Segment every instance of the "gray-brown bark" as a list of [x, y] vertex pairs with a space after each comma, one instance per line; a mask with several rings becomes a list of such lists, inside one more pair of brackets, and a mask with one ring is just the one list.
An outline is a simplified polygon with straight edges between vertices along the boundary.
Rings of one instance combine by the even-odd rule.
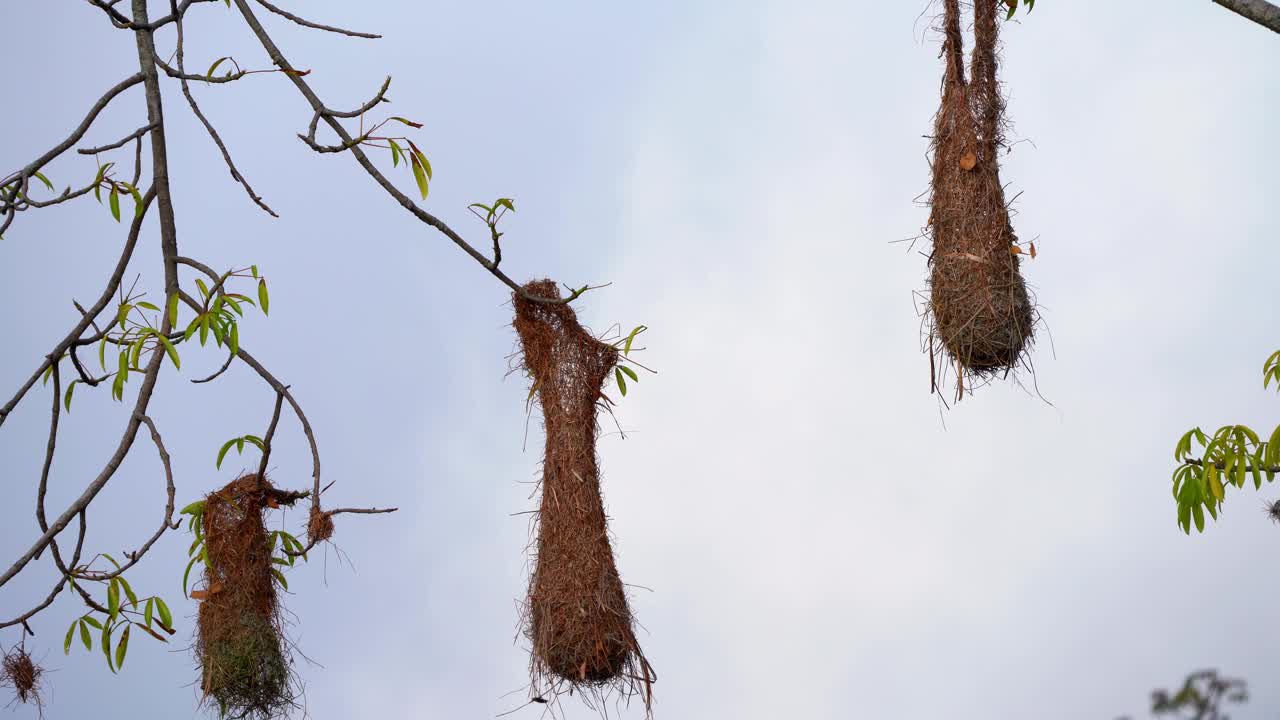
[[1217, 4], [1242, 16], [1275, 32], [1280, 33], [1280, 7], [1266, 0], [1212, 0]]

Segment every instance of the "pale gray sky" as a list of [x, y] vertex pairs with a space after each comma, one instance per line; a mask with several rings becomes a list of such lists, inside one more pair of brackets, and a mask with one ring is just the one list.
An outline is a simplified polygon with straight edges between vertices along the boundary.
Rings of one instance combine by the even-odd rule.
[[[508, 222], [504, 264], [517, 279], [548, 275], [569, 283], [614, 282], [578, 305], [591, 326], [649, 324], [646, 376], [619, 410], [630, 437], [602, 440], [603, 477], [623, 580], [633, 583], [642, 644], [658, 672], [657, 718], [1103, 718], [1142, 713], [1148, 691], [1207, 665], [1250, 679], [1255, 695], [1241, 720], [1280, 714], [1271, 548], [1280, 542], [1253, 492], [1230, 495], [1224, 520], [1192, 539], [1178, 531], [1169, 486], [1173, 441], [1192, 424], [1277, 423], [1276, 398], [1260, 388], [1261, 361], [1276, 347], [1276, 217], [1280, 44], [1272, 34], [1206, 2], [1048, 2], [1006, 33], [1005, 77], [1018, 144], [1003, 173], [1019, 197], [1016, 226], [1042, 253], [1025, 267], [1049, 326], [1034, 354], [1044, 401], [1000, 382], [938, 418], [911, 293], [924, 285], [924, 258], [891, 241], [915, 234], [927, 215], [911, 201], [927, 187], [925, 151], [941, 71], [925, 3], [782, 2], [348, 3], [324, 0], [297, 7], [308, 16], [385, 34], [379, 42], [329, 37], [270, 20], [278, 41], [332, 106], [356, 106], [390, 73], [395, 112], [415, 118], [437, 174], [427, 207], [480, 241], [484, 229], [463, 206], [509, 194], [520, 209]], [[392, 517], [339, 517], [337, 541], [356, 569], [321, 553], [290, 579], [307, 692], [310, 717], [487, 718], [517, 706], [528, 675], [515, 602], [524, 594], [527, 497], [539, 464], [537, 420], [523, 449], [525, 386], [504, 374], [513, 340], [504, 290], [452, 246], [401, 211], [345, 157], [317, 156], [295, 139], [310, 114], [283, 78], [264, 76], [196, 92], [256, 188], [283, 217], [273, 221], [250, 205], [176, 92], [166, 85], [181, 249], [217, 267], [256, 262], [272, 280], [272, 317], [246, 322], [241, 340], [294, 388], [319, 436], [334, 503], [401, 506]], [[60, 140], [102, 90], [133, 71], [133, 41], [85, 3], [8, 3], [0, 12], [0, 45], [12, 61], [0, 123], [0, 170], [17, 167]], [[22, 217], [0, 244], [0, 382], [14, 388], [75, 318], [69, 299], [96, 296], [124, 231], [88, 200]], [[47, 718], [194, 716], [193, 663], [183, 650], [137, 639], [119, 678], [83, 648], [62, 656], [61, 637], [78, 606], [65, 596], [34, 623], [51, 688]], [[243, 366], [212, 387], [185, 382], [217, 367], [218, 353], [188, 350], [181, 375], [166, 369], [152, 411], [176, 460], [180, 503], [200, 496], [235, 473], [212, 464], [222, 439], [263, 428], [273, 397]], [[47, 423], [48, 392], [35, 393], [1, 431], [0, 555], [13, 557], [34, 539], [33, 498]], [[142, 443], [94, 507], [89, 536], [93, 551], [130, 548], [159, 521], [159, 462]], [[122, 406], [82, 387], [62, 436], [49, 506], [62, 508], [100, 468], [124, 421]], [[247, 67], [267, 66], [236, 14], [215, 3], [191, 13], [187, 59], [197, 69], [228, 53]], [[163, 593], [190, 634], [195, 604], [180, 598], [187, 539], [175, 533], [129, 576], [138, 591]], [[295, 423], [282, 424], [272, 478], [289, 487], [308, 483], [309, 459]], [[105, 143], [144, 123], [134, 90], [106, 112], [87, 140]], [[0, 593], [0, 616], [25, 606], [51, 582], [47, 560]], [[134, 268], [152, 290], [161, 282], [153, 222]], [[70, 156], [48, 172], [59, 186], [92, 174], [92, 160]], [[592, 717], [572, 700], [568, 717]]]

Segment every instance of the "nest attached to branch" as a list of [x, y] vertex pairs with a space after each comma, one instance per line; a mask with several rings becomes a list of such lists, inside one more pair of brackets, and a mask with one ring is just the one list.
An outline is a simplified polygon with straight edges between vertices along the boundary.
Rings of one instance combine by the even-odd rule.
[[14, 698], [10, 703], [34, 704], [40, 717], [43, 717], [43, 698], [41, 692], [41, 679], [45, 670], [37, 664], [26, 651], [23, 644], [20, 644], [3, 653], [3, 657], [0, 661], [0, 687], [10, 687], [14, 692]]
[[1037, 312], [1020, 271], [1021, 250], [1014, 230], [999, 173], [998, 154], [1005, 146], [1005, 104], [997, 79], [1000, 0], [974, 0], [974, 47], [969, 67], [972, 77], [967, 80], [959, 0], [944, 0], [942, 56], [946, 59], [941, 104], [936, 116], [931, 152], [932, 177], [928, 234], [933, 244], [930, 259], [929, 349], [935, 390], [952, 363], [957, 374], [957, 398], [962, 397], [966, 377], [981, 379], [1016, 369], [1031, 346]]
[[199, 607], [196, 655], [202, 674], [202, 690], [207, 700], [217, 705], [223, 717], [263, 720], [282, 717], [297, 706], [297, 686], [282, 622], [270, 548], [262, 514], [275, 490], [266, 479], [256, 474], [247, 474], [206, 496], [203, 514], [203, 530], [207, 559], [204, 572], [205, 596]]
[[[596, 452], [597, 406], [603, 384], [618, 361], [618, 349], [596, 339], [579, 324], [572, 307], [532, 302], [516, 293], [514, 326], [521, 342], [523, 369], [531, 376], [543, 416], [546, 440], [537, 526], [536, 559], [525, 607], [526, 634], [532, 645], [531, 672], [534, 693], [578, 690], [593, 699], [615, 690], [625, 697], [640, 695], [649, 709], [655, 676], [636, 639], [634, 622], [611, 548]], [[557, 286], [548, 279], [525, 284], [524, 291], [533, 296], [560, 298]]]
[[331, 540], [335, 528], [331, 513], [321, 510], [318, 504], [313, 504], [311, 508], [307, 527], [308, 539], [315, 543]]

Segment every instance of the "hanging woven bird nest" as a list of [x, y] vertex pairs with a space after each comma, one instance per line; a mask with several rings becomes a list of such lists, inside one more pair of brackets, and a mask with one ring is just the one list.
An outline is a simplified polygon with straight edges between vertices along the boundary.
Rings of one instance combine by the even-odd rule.
[[36, 706], [38, 715], [43, 716], [43, 699], [41, 693], [41, 679], [45, 670], [34, 662], [30, 655], [26, 652], [24, 645], [20, 644], [4, 652], [0, 664], [0, 687], [8, 687], [14, 691], [14, 697], [11, 703], [32, 704]]
[[[518, 293], [514, 297], [516, 330], [522, 347], [523, 369], [531, 376], [543, 416], [546, 439], [537, 527], [536, 560], [525, 608], [526, 632], [532, 646], [531, 669], [534, 693], [580, 690], [592, 697], [615, 690], [627, 696], [639, 694], [649, 708], [655, 676], [637, 642], [625, 589], [618, 573], [610, 543], [596, 454], [597, 406], [603, 384], [618, 360], [618, 349], [596, 339], [579, 324], [573, 311], [567, 304], [546, 304], [527, 300]], [[525, 293], [537, 297], [560, 298], [555, 282], [543, 280], [524, 285]]]
[[313, 543], [323, 542], [331, 539], [334, 532], [334, 523], [331, 513], [321, 510], [318, 505], [312, 504], [307, 529], [309, 541]]
[[223, 716], [264, 720], [281, 717], [296, 707], [296, 685], [282, 624], [268, 537], [262, 516], [273, 488], [269, 482], [256, 474], [247, 474], [206, 497], [202, 520], [207, 561], [205, 566], [203, 596], [199, 609], [196, 654], [202, 673], [202, 689], [208, 701], [218, 707]]
[[957, 398], [963, 395], [966, 379], [982, 378], [1016, 369], [1031, 345], [1037, 314], [1020, 270], [1021, 247], [1013, 229], [999, 172], [998, 153], [1005, 148], [1004, 102], [997, 79], [1000, 0], [974, 0], [974, 46], [967, 81], [959, 0], [944, 0], [942, 55], [945, 60], [941, 105], [936, 117], [931, 151], [932, 183], [930, 204], [932, 209], [927, 232], [931, 239], [929, 351], [934, 362], [934, 388], [952, 365], [957, 373]]

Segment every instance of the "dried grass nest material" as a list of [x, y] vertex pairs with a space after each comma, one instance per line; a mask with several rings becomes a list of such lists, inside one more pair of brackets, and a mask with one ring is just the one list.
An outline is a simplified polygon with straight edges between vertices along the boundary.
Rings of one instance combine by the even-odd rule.
[[[525, 607], [526, 634], [532, 645], [531, 671], [534, 693], [577, 690], [594, 699], [615, 691], [626, 697], [640, 695], [649, 709], [655, 676], [637, 641], [626, 592], [615, 565], [601, 491], [596, 445], [598, 430], [596, 406], [604, 381], [618, 361], [618, 349], [596, 339], [580, 325], [570, 305], [537, 303], [514, 294], [515, 326], [521, 346], [523, 367], [533, 379], [537, 400], [542, 409], [546, 440], [537, 523], [536, 558]], [[550, 279], [527, 283], [522, 289], [531, 296], [559, 298], [559, 289]]]
[[930, 204], [932, 209], [927, 232], [933, 244], [930, 260], [930, 351], [949, 361], [934, 369], [934, 383], [954, 362], [957, 372], [958, 392], [963, 394], [965, 376], [981, 378], [1016, 369], [1031, 345], [1037, 314], [1020, 269], [1021, 249], [1012, 225], [999, 170], [998, 154], [1005, 146], [1005, 106], [997, 76], [998, 64], [999, 0], [974, 0], [974, 50], [968, 67], [972, 77], [967, 80], [959, 0], [943, 0], [943, 52], [945, 67], [940, 108], [936, 116], [931, 151], [932, 178]]
[[314, 543], [324, 542], [332, 538], [334, 531], [334, 522], [330, 513], [321, 510], [318, 506], [313, 504], [311, 508], [307, 527], [308, 539]]
[[14, 698], [10, 703], [34, 704], [39, 715], [43, 718], [43, 698], [41, 693], [42, 677], [45, 671], [27, 652], [23, 644], [19, 644], [8, 650], [3, 652], [3, 657], [0, 661], [0, 687], [11, 688], [14, 692]]
[[201, 687], [207, 702], [216, 705], [223, 717], [263, 720], [283, 717], [296, 707], [297, 689], [287, 642], [284, 633], [277, 590], [272, 573], [272, 556], [262, 515], [273, 486], [258, 474], [247, 474], [206, 496], [202, 521], [207, 560], [204, 572], [204, 598], [199, 607], [196, 655], [201, 671]]

